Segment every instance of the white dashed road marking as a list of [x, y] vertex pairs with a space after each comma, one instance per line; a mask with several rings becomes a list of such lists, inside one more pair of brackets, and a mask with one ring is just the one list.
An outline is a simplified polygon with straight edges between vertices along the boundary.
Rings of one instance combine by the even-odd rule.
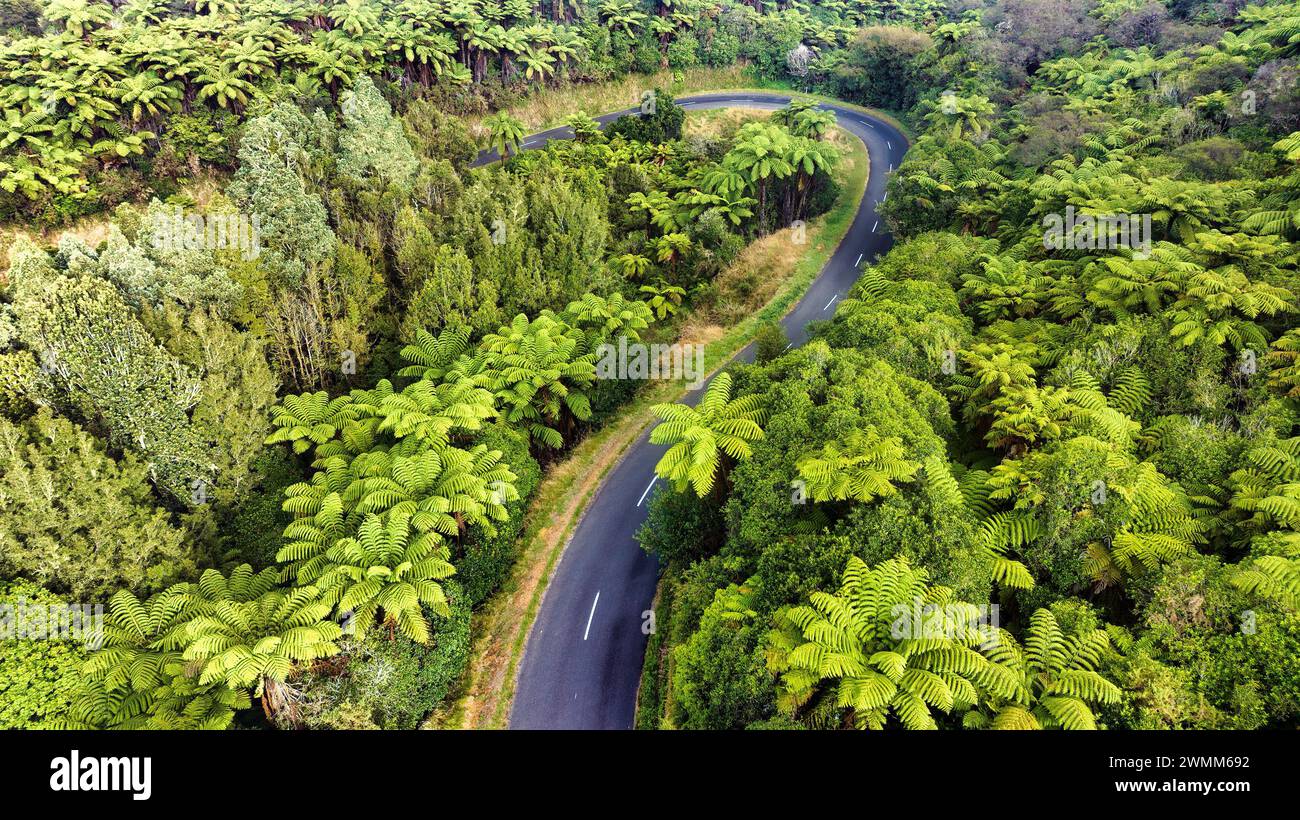
[[636, 506], [641, 506], [650, 490], [659, 477], [655, 476], [647, 487], [638, 501]]
[[590, 628], [599, 599], [600, 594], [598, 590], [596, 594], [589, 616], [583, 640], [586, 641], [588, 638]]

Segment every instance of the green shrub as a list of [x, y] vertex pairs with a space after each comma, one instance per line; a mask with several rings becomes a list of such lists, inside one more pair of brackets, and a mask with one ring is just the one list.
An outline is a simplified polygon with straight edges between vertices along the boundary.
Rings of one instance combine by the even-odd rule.
[[70, 591], [75, 597], [105, 597], [124, 587], [139, 593], [151, 593], [195, 573], [199, 559], [185, 531], [175, 526], [167, 512], [155, 505], [146, 465], [131, 452], [116, 461], [106, 453], [103, 444], [83, 429], [45, 409], [19, 426], [0, 418], [0, 572], [23, 575], [55, 589]]
[[541, 480], [541, 471], [537, 461], [529, 455], [527, 437], [499, 423], [488, 429], [478, 441], [490, 448], [503, 450], [503, 459], [518, 477], [515, 486], [521, 498], [506, 505], [510, 515], [507, 521], [497, 523], [495, 535], [476, 528], [469, 533], [455, 562], [457, 569], [456, 579], [463, 588], [471, 609], [484, 601], [506, 578], [515, 559], [517, 542], [529, 501]]
[[274, 565], [276, 552], [284, 545], [283, 531], [293, 517], [282, 510], [285, 488], [304, 479], [297, 465], [283, 448], [267, 448], [256, 457], [250, 466], [254, 479], [250, 488], [223, 526], [224, 546], [233, 563], [248, 563], [256, 569]]
[[778, 357], [787, 349], [789, 342], [784, 330], [778, 322], [773, 321], [762, 324], [755, 333], [755, 363], [763, 364], [773, 360]]
[[471, 645], [470, 605], [456, 581], [443, 581], [452, 613], [448, 619], [425, 612], [433, 624], [429, 644], [421, 645], [396, 632], [391, 639], [380, 630], [369, 633], [363, 642], [344, 643], [346, 653], [305, 676], [301, 683], [303, 723], [310, 728], [355, 729], [359, 728], [414, 729], [451, 694], [467, 667]]
[[766, 667], [761, 639], [768, 631], [767, 625], [752, 613], [743, 614], [746, 606], [746, 588], [733, 586], [717, 591], [714, 601], [705, 611], [699, 628], [688, 641], [674, 649], [673, 700], [673, 722], [682, 729], [734, 729], [771, 716], [775, 711], [775, 690]]
[[675, 492], [664, 486], [650, 498], [647, 520], [638, 531], [637, 536], [642, 548], [649, 553], [657, 555], [663, 563], [689, 562], [716, 552], [725, 536], [724, 522], [721, 511], [710, 499], [700, 499], [689, 493]]
[[628, 140], [654, 144], [663, 143], [681, 138], [683, 125], [685, 120], [685, 111], [673, 101], [672, 96], [661, 89], [654, 89], [654, 113], [646, 115], [638, 114], [625, 115], [617, 119], [606, 129], [606, 133], [611, 139], [618, 135]]
[[695, 35], [690, 32], [682, 32], [671, 42], [667, 50], [667, 58], [669, 66], [675, 69], [689, 68], [698, 65], [700, 61], [698, 52], [699, 44]]
[[0, 616], [0, 729], [33, 729], [52, 728], [51, 723], [64, 716], [80, 683], [82, 666], [87, 655], [80, 642], [74, 640], [26, 639], [18, 640], [9, 633], [17, 630], [16, 621], [20, 604], [53, 604], [62, 603], [57, 597], [32, 582], [17, 580], [0, 583]]

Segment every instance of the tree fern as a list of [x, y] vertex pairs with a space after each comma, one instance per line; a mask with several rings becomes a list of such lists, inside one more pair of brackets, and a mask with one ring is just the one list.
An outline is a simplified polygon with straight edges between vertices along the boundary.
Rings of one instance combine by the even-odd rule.
[[591, 410], [586, 391], [595, 380], [594, 354], [586, 349], [586, 340], [582, 332], [558, 320], [547, 312], [530, 322], [522, 313], [515, 317], [511, 324], [484, 338], [482, 345], [482, 372], [507, 421], [522, 426], [535, 441], [546, 447], [557, 448], [563, 446], [563, 433], [553, 425], [569, 417], [579, 420], [590, 418]]
[[237, 710], [249, 707], [252, 696], [260, 699], [269, 717], [293, 709], [283, 685], [301, 664], [336, 654], [341, 626], [325, 619], [331, 609], [314, 586], [279, 589], [274, 568], [255, 573], [247, 564], [236, 567], [228, 576], [211, 569], [204, 572], [196, 584], [178, 584], [143, 603], [124, 590], [112, 598], [103, 647], [87, 660], [84, 685], [69, 713], [68, 726], [118, 728], [227, 728]]
[[1228, 480], [1232, 494], [1229, 504], [1229, 516], [1234, 522], [1239, 533], [1238, 543], [1247, 543], [1253, 535], [1275, 529], [1300, 529], [1300, 436], [1288, 439], [1264, 441], [1247, 450], [1243, 457], [1245, 465], [1232, 473]]
[[1265, 359], [1271, 366], [1268, 377], [1270, 385], [1290, 398], [1300, 398], [1300, 328], [1293, 328], [1274, 341]]
[[[381, 620], [416, 642], [428, 643], [429, 626], [421, 607], [426, 605], [439, 615], [450, 616], [450, 610], [444, 590], [438, 581], [455, 574], [446, 545], [435, 532], [417, 533], [410, 525], [410, 516], [403, 512], [395, 512], [385, 521], [374, 515], [367, 516], [356, 535], [338, 540], [325, 551], [320, 561], [312, 565], [313, 582], [319, 589], [327, 610], [332, 606], [339, 615], [351, 614], [354, 621], [364, 626]], [[309, 579], [300, 575], [299, 584]]]
[[223, 729], [229, 726], [236, 711], [250, 706], [248, 691], [230, 688], [224, 682], [200, 683], [195, 670], [183, 660], [184, 626], [201, 608], [190, 586], [182, 583], [141, 602], [129, 591], [119, 591], [110, 600], [104, 622], [101, 648], [91, 654], [82, 670], [82, 683], [60, 728], [83, 729]]
[[1115, 704], [1122, 698], [1120, 689], [1096, 671], [1102, 656], [1109, 646], [1107, 633], [1100, 629], [1066, 635], [1049, 609], [1040, 609], [1031, 614], [1023, 648], [1007, 633], [999, 647], [1003, 663], [1015, 671], [1019, 680], [1018, 699], [996, 702], [992, 717], [972, 721], [973, 725], [1012, 730], [1061, 728], [1071, 730], [1097, 729], [1094, 704]]
[[400, 357], [411, 364], [397, 371], [399, 376], [415, 377], [435, 382], [443, 381], [452, 373], [455, 365], [469, 347], [469, 330], [458, 327], [448, 327], [436, 337], [422, 329], [416, 330], [416, 340], [400, 350]]
[[1292, 611], [1300, 610], [1300, 533], [1289, 531], [1268, 539], [1259, 539], [1261, 543], [1272, 542], [1276, 544], [1277, 554], [1259, 555], [1243, 563], [1231, 579], [1232, 584], [1248, 594], [1271, 600]]
[[993, 580], [1012, 589], [1032, 589], [1035, 581], [1026, 566], [1007, 555], [1021, 549], [1038, 536], [1040, 531], [1037, 521], [1032, 515], [1020, 511], [1012, 512], [996, 512], [981, 522], [977, 539], [977, 547], [992, 560], [992, 572]]
[[778, 630], [769, 635], [769, 668], [780, 676], [780, 705], [789, 712], [807, 717], [828, 709], [840, 714], [853, 727], [879, 729], [894, 721], [908, 729], [937, 729], [936, 714], [958, 715], [995, 699], [1012, 700], [1024, 697], [1014, 671], [989, 659], [990, 634], [977, 607], [953, 600], [949, 589], [929, 584], [925, 571], [912, 568], [905, 559], [889, 560], [872, 569], [856, 557], [850, 558], [838, 593], [813, 592], [810, 605], [791, 608], [778, 615]]
[[656, 466], [656, 474], [668, 481], [680, 492], [690, 487], [702, 498], [713, 490], [720, 469], [725, 469], [723, 456], [742, 461], [751, 454], [750, 442], [763, 438], [762, 422], [767, 414], [758, 396], [731, 397], [732, 376], [724, 371], [715, 377], [695, 407], [683, 404], [658, 404], [650, 409], [662, 421], [651, 431], [650, 442], [670, 446]]
[[628, 300], [620, 293], [615, 292], [607, 298], [590, 293], [568, 304], [562, 318], [587, 333], [587, 349], [592, 350], [608, 339], [624, 335], [631, 343], [640, 340], [639, 331], [646, 329], [656, 319], [654, 311], [647, 303], [639, 300]]
[[864, 430], [852, 430], [843, 444], [836, 442], [827, 443], [820, 454], [802, 459], [796, 464], [799, 475], [806, 482], [809, 495], [814, 501], [839, 501], [849, 499], [866, 502], [896, 493], [896, 483], [913, 481], [921, 463], [907, 459], [900, 437], [881, 437], [873, 425]]
[[1113, 386], [1107, 396], [1107, 401], [1109, 405], [1127, 416], [1136, 418], [1147, 406], [1151, 396], [1150, 383], [1138, 367], [1126, 367], [1117, 377]]
[[1118, 495], [1125, 503], [1123, 517], [1117, 522], [1109, 543], [1095, 542], [1089, 544], [1084, 555], [1084, 568], [1093, 578], [1099, 588], [1104, 588], [1131, 575], [1153, 570], [1178, 558], [1195, 552], [1195, 544], [1203, 539], [1203, 526], [1193, 512], [1188, 498], [1181, 488], [1165, 480], [1149, 461], [1138, 464], [1133, 478], [1127, 482], [1111, 481], [1106, 484], [1106, 493]]
[[267, 444], [290, 442], [295, 453], [304, 453], [314, 444], [322, 444], [333, 438], [346, 421], [354, 417], [356, 411], [351, 405], [352, 399], [346, 395], [331, 400], [324, 391], [286, 396], [281, 403], [271, 408], [271, 423], [275, 429], [266, 439]]

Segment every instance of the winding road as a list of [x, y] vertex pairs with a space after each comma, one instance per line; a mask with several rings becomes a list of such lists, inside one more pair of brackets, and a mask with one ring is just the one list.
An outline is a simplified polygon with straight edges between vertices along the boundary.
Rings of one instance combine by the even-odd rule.
[[[659, 562], [641, 549], [634, 535], [646, 517], [650, 498], [662, 485], [653, 471], [665, 448], [650, 444], [648, 428], [610, 471], [590, 501], [555, 570], [530, 633], [519, 673], [509, 726], [513, 729], [633, 729], [635, 706], [648, 634], [643, 630], [656, 589]], [[907, 151], [908, 141], [893, 125], [854, 109], [824, 103], [818, 107], [836, 112], [838, 124], [862, 140], [869, 150], [870, 168], [867, 189], [848, 233], [804, 296], [780, 322], [793, 346], [805, 342], [809, 322], [829, 318], [858, 277], [861, 263], [884, 253], [893, 244], [875, 211], [884, 198], [887, 179]], [[781, 94], [735, 92], [685, 96], [676, 102], [688, 110], [740, 107], [773, 110], [785, 106], [792, 98]], [[542, 147], [551, 140], [573, 138], [567, 126], [530, 135], [522, 144], [524, 150]], [[498, 159], [495, 151], [480, 153], [476, 166]], [[635, 109], [596, 117], [603, 125]], [[736, 356], [739, 361], [753, 360], [752, 345]], [[687, 396], [693, 403], [702, 393], [702, 387]]]

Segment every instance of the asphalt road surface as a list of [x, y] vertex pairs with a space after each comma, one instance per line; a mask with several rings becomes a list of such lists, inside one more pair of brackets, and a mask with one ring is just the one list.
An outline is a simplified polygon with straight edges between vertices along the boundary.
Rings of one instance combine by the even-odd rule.
[[[510, 718], [510, 729], [632, 729], [647, 635], [642, 629], [656, 589], [659, 562], [641, 549], [634, 536], [645, 518], [650, 498], [664, 486], [653, 471], [665, 448], [648, 443], [649, 429], [624, 454], [591, 499], [556, 568], [527, 641]], [[887, 179], [909, 147], [903, 135], [888, 123], [852, 109], [822, 103], [837, 115], [838, 124], [865, 142], [871, 165], [867, 189], [853, 222], [841, 244], [799, 303], [780, 321], [793, 346], [806, 342], [808, 322], [830, 318], [836, 305], [859, 276], [860, 265], [886, 252], [893, 243], [876, 214], [876, 205], [884, 200]], [[676, 101], [688, 110], [740, 107], [775, 110], [790, 102], [789, 95], [757, 93], [691, 95]], [[561, 127], [531, 135], [522, 144], [524, 151], [541, 147], [552, 140], [573, 138], [571, 128]], [[499, 159], [495, 151], [480, 153], [476, 166]], [[595, 118], [604, 125], [633, 109]], [[752, 360], [752, 345], [737, 356], [740, 361]], [[688, 401], [697, 401], [702, 388], [688, 394]]]

